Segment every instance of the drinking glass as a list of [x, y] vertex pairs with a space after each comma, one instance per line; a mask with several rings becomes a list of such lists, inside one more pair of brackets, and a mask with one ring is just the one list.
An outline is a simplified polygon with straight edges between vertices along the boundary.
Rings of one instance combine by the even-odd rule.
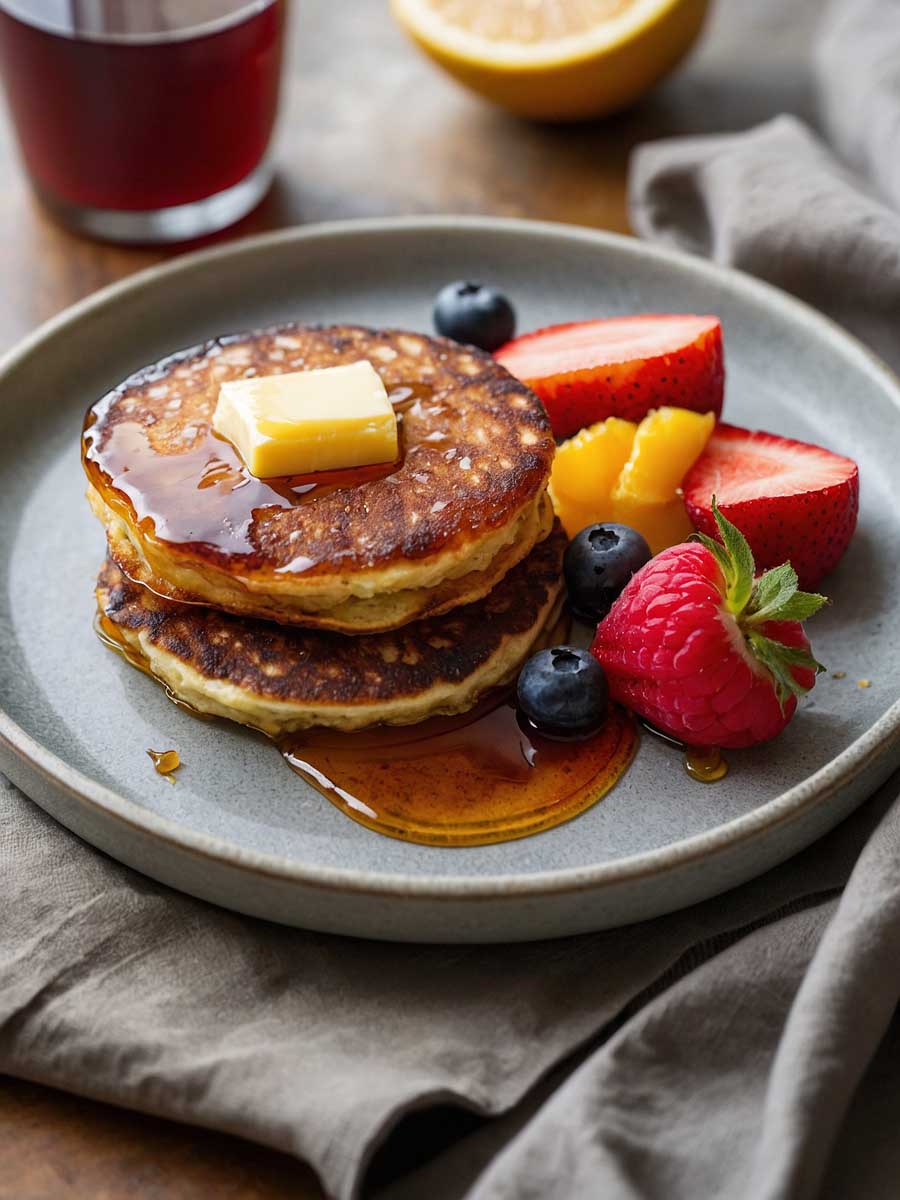
[[273, 173], [268, 151], [278, 106], [286, 0], [0, 0], [0, 72], [24, 162], [37, 195], [64, 224], [87, 235], [123, 242], [167, 242], [197, 237], [226, 227], [249, 212], [265, 194]]

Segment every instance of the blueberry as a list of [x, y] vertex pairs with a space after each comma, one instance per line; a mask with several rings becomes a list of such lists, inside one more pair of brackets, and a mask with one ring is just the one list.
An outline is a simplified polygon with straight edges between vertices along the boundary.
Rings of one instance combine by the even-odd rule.
[[556, 739], [583, 738], [596, 732], [606, 720], [608, 701], [608, 688], [604, 671], [596, 659], [587, 651], [569, 646], [562, 646], [537, 652], [524, 666], [518, 679], [517, 696], [520, 713], [543, 735]]
[[512, 338], [515, 330], [515, 312], [509, 300], [499, 292], [479, 283], [456, 281], [445, 286], [437, 295], [433, 311], [434, 324], [438, 333], [461, 343], [470, 344], [492, 353]]
[[591, 622], [597, 622], [603, 618], [634, 573], [647, 563], [652, 556], [650, 548], [643, 536], [629, 526], [613, 523], [590, 525], [579, 532], [566, 549], [564, 560], [564, 573], [571, 609], [580, 617]]

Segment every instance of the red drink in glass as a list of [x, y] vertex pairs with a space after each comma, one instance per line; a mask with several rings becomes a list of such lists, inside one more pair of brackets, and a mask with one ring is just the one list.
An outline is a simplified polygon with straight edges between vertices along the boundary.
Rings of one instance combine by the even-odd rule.
[[266, 157], [278, 104], [286, 0], [0, 0], [0, 70], [23, 157], [37, 192], [64, 222], [84, 232], [117, 240], [162, 241], [194, 237], [227, 226], [250, 210], [266, 191], [272, 175]]

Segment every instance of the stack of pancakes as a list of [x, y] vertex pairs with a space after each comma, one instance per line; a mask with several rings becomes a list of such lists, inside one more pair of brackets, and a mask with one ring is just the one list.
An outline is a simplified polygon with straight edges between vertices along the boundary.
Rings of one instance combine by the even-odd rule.
[[[546, 490], [555, 443], [537, 398], [485, 353], [414, 333], [345, 326], [318, 328], [291, 325], [213, 341], [163, 360], [129, 378], [89, 411], [82, 448], [90, 503], [107, 530], [108, 554], [96, 587], [102, 631], [181, 700], [200, 711], [225, 716], [274, 735], [319, 725], [350, 729], [381, 722], [403, 724], [469, 709], [485, 691], [511, 679], [559, 613], [564, 538], [554, 521]], [[235, 448], [210, 428], [222, 381], [369, 360], [382, 377], [399, 417], [401, 457], [393, 464], [302, 478], [259, 480], [248, 474]]]

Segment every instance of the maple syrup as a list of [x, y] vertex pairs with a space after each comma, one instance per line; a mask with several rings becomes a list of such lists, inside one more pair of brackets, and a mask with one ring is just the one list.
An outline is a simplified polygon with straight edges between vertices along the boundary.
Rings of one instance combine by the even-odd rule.
[[[411, 842], [447, 846], [489, 844], [523, 837], [551, 828], [580, 814], [606, 795], [629, 767], [640, 740], [633, 717], [612, 703], [605, 726], [596, 734], [584, 740], [562, 741], [548, 739], [519, 718], [511, 690], [490, 692], [469, 712], [451, 717], [436, 717], [408, 726], [380, 726], [348, 732], [319, 728], [274, 739], [287, 764], [350, 818], [382, 834]], [[159, 683], [142, 651], [128, 644], [114, 622], [99, 612], [93, 627], [102, 642]], [[536, 649], [566, 640], [570, 620], [564, 612], [547, 626], [534, 645]], [[163, 683], [169, 698], [181, 709], [206, 720], [214, 719], [179, 698]]]
[[724, 778], [728, 771], [728, 763], [722, 756], [720, 750], [714, 747], [709, 748], [687, 747], [684, 753], [684, 765], [688, 775], [693, 779], [705, 783], [715, 782]]
[[94, 618], [94, 631], [102, 643], [125, 659], [133, 666], [152, 678], [156, 678], [150, 670], [146, 659], [140, 652], [133, 650], [122, 638], [114, 623], [106, 616], [98, 612]]
[[[288, 477], [258, 478], [249, 473], [236, 448], [207, 424], [188, 427], [189, 437], [178, 452], [160, 453], [151, 446], [146, 426], [139, 420], [120, 419], [104, 423], [98, 437], [95, 432], [96, 412], [89, 412], [84, 431], [82, 460], [88, 477], [109, 507], [129, 520], [137, 519], [144, 535], [174, 545], [203, 545], [207, 553], [220, 560], [251, 559], [257, 552], [259, 536], [267, 520], [280, 511], [312, 503], [329, 494], [394, 476], [404, 461], [404, 455], [392, 462]], [[389, 394], [400, 424], [402, 446], [403, 415], [418, 406], [426, 406], [430, 415], [438, 415], [442, 406], [433, 399], [433, 388], [417, 382], [394, 387]], [[291, 570], [308, 569], [315, 564], [310, 558], [303, 567], [292, 562]], [[438, 450], [439, 433], [427, 439]]]
[[[634, 719], [613, 704], [602, 731], [584, 741], [551, 741], [520, 722], [510, 694], [492, 694], [465, 714], [454, 717], [437, 717], [411, 726], [384, 726], [344, 733], [322, 729], [284, 736], [276, 741], [287, 764], [345, 814], [370, 829], [406, 841], [447, 846], [486, 844], [519, 838], [545, 830], [577, 816], [606, 795], [630, 765], [639, 743]], [[112, 621], [99, 615], [94, 628], [103, 643], [154, 679], [144, 655], [124, 643]], [[204, 719], [211, 718], [166, 690], [168, 697], [182, 709]]]
[[717, 747], [695, 747], [689, 746], [679, 739], [658, 729], [647, 721], [642, 719], [641, 723], [646, 730], [654, 736], [683, 752], [683, 765], [688, 775], [696, 781], [706, 783], [718, 782], [728, 774], [728, 764]]
[[604, 728], [589, 739], [563, 742], [547, 739], [521, 723], [511, 698], [492, 696], [463, 716], [434, 718], [410, 727], [384, 727], [345, 734], [318, 730], [292, 735], [278, 743], [288, 764], [348, 816], [372, 830], [406, 841], [445, 846], [488, 844], [524, 837], [550, 828], [578, 815], [602, 798], [619, 779], [632, 761], [639, 737], [631, 716], [612, 705]]
[[178, 752], [174, 750], [159, 751], [152, 749], [147, 749], [147, 753], [154, 765], [156, 772], [174, 782], [172, 773], [178, 769], [181, 764]]
[[121, 636], [115, 624], [104, 615], [97, 613], [94, 619], [94, 632], [103, 644], [123, 658], [130, 664], [153, 679], [163, 687], [169, 700], [179, 708], [200, 719], [209, 721], [213, 719], [209, 714], [202, 712], [173, 693], [168, 685], [151, 671], [148, 661], [140, 651], [131, 647]]

